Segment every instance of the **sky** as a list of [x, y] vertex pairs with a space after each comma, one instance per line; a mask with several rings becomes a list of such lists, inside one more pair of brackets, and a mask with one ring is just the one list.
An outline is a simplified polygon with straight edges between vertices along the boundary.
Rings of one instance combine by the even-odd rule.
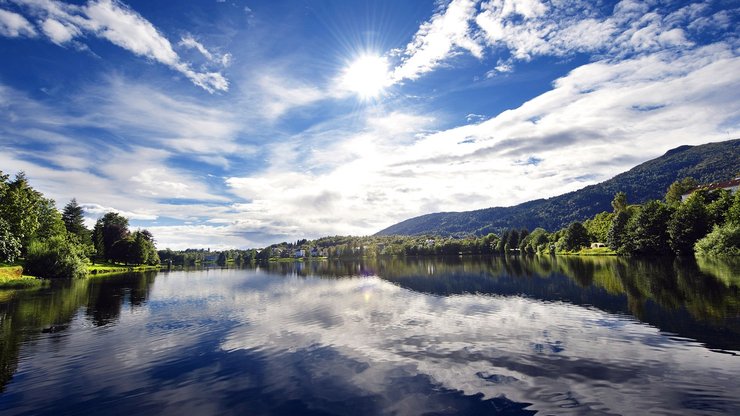
[[85, 209], [88, 226], [109, 210], [129, 217], [131, 229], [146, 228], [153, 232], [159, 248], [254, 248], [284, 241], [332, 235], [368, 235], [410, 217], [441, 211], [461, 211], [514, 204], [557, 195], [603, 181], [682, 144], [695, 145], [738, 138], [740, 121], [740, 2], [733, 0], [686, 1], [468, 0], [436, 1], [270, 0], [116, 1], [0, 0], [0, 170], [6, 173], [26, 172], [31, 184], [62, 207], [74, 197]]

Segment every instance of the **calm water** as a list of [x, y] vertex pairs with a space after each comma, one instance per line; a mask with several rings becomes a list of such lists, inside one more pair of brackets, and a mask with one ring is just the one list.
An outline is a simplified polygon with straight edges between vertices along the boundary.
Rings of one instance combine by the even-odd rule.
[[566, 258], [496, 259], [423, 259], [344, 263], [275, 264], [258, 269], [220, 269], [121, 276], [67, 282], [44, 290], [0, 292], [0, 414], [171, 414], [396, 415], [447, 414], [740, 414], [740, 267], [739, 263]]

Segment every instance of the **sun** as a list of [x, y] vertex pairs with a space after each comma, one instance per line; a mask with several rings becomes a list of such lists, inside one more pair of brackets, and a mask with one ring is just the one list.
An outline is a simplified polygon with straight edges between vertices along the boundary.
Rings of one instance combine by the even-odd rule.
[[391, 84], [391, 78], [386, 58], [374, 55], [362, 55], [353, 61], [345, 70], [341, 79], [341, 83], [343, 88], [355, 93], [362, 99], [369, 99], [376, 98], [382, 94], [385, 89]]

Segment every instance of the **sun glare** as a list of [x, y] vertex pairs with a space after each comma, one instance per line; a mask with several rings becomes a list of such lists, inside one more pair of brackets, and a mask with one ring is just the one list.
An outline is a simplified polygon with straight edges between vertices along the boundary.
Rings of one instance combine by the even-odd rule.
[[386, 59], [380, 56], [364, 55], [353, 61], [345, 70], [341, 81], [344, 88], [355, 93], [363, 99], [377, 98], [390, 83], [390, 74], [388, 70], [388, 63]]

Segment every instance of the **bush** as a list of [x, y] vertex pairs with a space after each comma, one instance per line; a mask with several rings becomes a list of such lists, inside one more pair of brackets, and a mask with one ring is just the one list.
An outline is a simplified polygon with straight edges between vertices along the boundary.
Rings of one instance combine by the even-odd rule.
[[88, 260], [85, 255], [85, 250], [83, 246], [63, 236], [55, 236], [43, 241], [34, 241], [30, 244], [26, 258], [25, 268], [26, 274], [44, 278], [71, 278], [84, 277], [87, 273]]
[[700, 255], [721, 256], [740, 256], [740, 225], [728, 223], [722, 226], [716, 226], [708, 235], [696, 242], [695, 247], [696, 253]]

